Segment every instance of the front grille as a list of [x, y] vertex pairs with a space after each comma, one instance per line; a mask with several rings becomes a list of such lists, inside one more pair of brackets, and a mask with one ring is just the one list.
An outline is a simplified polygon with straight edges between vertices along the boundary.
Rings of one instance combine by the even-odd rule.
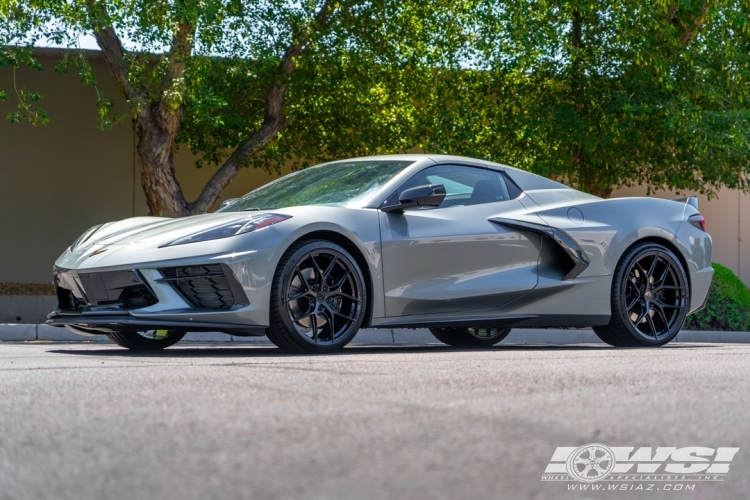
[[72, 271], [59, 271], [54, 274], [54, 281], [58, 303], [58, 310], [71, 310], [80, 311], [91, 307], [110, 306], [119, 306], [125, 309], [134, 309], [151, 306], [159, 301], [148, 286], [136, 271], [119, 271], [83, 273]]
[[226, 266], [219, 264], [164, 268], [158, 269], [164, 277], [162, 281], [166, 281], [193, 307], [204, 309], [229, 309], [236, 304], [248, 304], [246, 296], [231, 270]]

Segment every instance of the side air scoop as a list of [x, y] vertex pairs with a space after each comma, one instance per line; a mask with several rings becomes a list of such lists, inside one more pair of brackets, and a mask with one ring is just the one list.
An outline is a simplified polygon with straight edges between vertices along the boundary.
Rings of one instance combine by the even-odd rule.
[[523, 230], [533, 231], [546, 237], [553, 242], [558, 245], [573, 262], [573, 266], [562, 279], [567, 280], [573, 279], [580, 275], [583, 271], [589, 267], [590, 262], [584, 251], [572, 237], [563, 230], [546, 225], [519, 220], [500, 217], [491, 217], [488, 220], [494, 223]]

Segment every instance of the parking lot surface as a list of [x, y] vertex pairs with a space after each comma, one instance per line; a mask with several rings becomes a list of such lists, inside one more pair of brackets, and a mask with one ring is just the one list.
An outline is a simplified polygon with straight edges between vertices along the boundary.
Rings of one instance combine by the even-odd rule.
[[[657, 349], [615, 349], [604, 345], [531, 346], [510, 345], [480, 350], [459, 350], [440, 345], [354, 346], [332, 356], [286, 356], [273, 347], [206, 344], [177, 346], [160, 353], [132, 353], [108, 344], [37, 342], [0, 343], [0, 499], [145, 499], [399, 498], [427, 499], [666, 498], [747, 499], [750, 483], [750, 346], [741, 344], [676, 344]], [[663, 481], [648, 491], [570, 491], [570, 483], [540, 481], [556, 447], [588, 444], [641, 447], [740, 447], [723, 482], [697, 482], [690, 491], [665, 491]]]

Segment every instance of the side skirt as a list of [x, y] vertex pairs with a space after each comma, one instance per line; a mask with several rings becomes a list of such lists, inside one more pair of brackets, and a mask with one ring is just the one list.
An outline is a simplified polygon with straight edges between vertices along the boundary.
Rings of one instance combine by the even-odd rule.
[[521, 327], [532, 328], [567, 327], [573, 327], [577, 328], [595, 326], [608, 325], [611, 315], [523, 315], [521, 316], [512, 316], [485, 318], [480, 317], [455, 319], [432, 319], [422, 318], [409, 321], [404, 318], [385, 318], [373, 319], [371, 328], [419, 328], [442, 327], [467, 328], [485, 328], [510, 327], [517, 328]]

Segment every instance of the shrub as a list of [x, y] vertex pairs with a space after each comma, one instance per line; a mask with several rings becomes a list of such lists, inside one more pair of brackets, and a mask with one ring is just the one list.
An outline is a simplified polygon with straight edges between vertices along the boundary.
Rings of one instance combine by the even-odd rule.
[[688, 317], [684, 328], [690, 330], [717, 330], [740, 331], [750, 331], [750, 291], [740, 279], [729, 269], [721, 264], [712, 264], [715, 271], [712, 283], [709, 290], [707, 304], [704, 309]]

